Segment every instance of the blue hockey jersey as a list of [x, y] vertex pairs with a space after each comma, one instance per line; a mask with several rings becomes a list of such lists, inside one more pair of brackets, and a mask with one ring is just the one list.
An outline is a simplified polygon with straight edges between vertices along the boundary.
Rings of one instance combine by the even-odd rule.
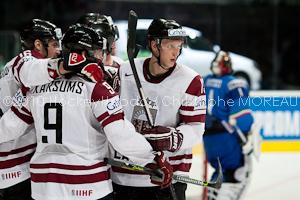
[[[214, 75], [209, 75], [204, 79], [207, 101], [206, 130], [203, 138], [204, 146], [208, 160], [215, 169], [217, 166], [217, 157], [220, 158], [223, 170], [231, 169], [235, 169], [243, 165], [243, 159], [239, 136], [235, 132], [228, 133], [236, 127], [238, 127], [246, 135], [249, 131], [253, 122], [253, 118], [249, 106], [250, 99], [249, 98], [249, 90], [246, 81], [238, 79], [231, 75], [227, 75], [219, 77]], [[224, 126], [225, 123], [228, 127]]]

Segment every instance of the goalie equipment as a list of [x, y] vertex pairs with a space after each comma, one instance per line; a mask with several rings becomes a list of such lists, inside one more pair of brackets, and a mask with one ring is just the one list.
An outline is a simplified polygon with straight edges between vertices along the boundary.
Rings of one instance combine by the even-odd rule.
[[221, 76], [225, 75], [230, 74], [233, 72], [231, 59], [228, 52], [223, 51], [219, 51], [216, 55], [212, 62], [211, 63], [211, 71], [212, 71], [214, 75]]
[[179, 132], [180, 131], [172, 127], [156, 126], [154, 127], [149, 129], [145, 129], [141, 132], [151, 145], [154, 151], [162, 151], [166, 150], [171, 152], [175, 152], [176, 151], [181, 147], [183, 139], [183, 134]]
[[245, 194], [246, 189], [249, 184], [252, 172], [252, 160], [250, 156], [246, 155], [245, 154], [244, 159], [245, 161], [243, 166], [236, 169], [236, 170], [232, 171], [232, 170], [224, 172], [224, 182], [221, 187], [222, 188], [215, 189], [217, 188], [208, 188], [207, 199], [208, 200], [240, 200]]

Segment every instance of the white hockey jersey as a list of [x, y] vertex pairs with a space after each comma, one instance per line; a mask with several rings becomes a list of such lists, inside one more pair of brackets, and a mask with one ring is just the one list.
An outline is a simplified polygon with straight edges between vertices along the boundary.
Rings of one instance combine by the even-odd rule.
[[14, 105], [11, 110], [4, 114], [0, 121], [0, 129], [4, 131], [0, 133], [0, 142], [22, 135], [34, 120], [37, 139], [37, 147], [34, 155], [30, 162], [30, 169], [32, 184], [32, 198], [39, 200], [71, 200], [98, 199], [103, 197], [112, 192], [112, 187], [110, 177], [109, 166], [104, 162], [104, 158], [108, 156], [108, 144], [131, 159], [132, 162], [142, 165], [144, 165], [152, 161], [154, 157], [151, 147], [144, 137], [137, 133], [132, 125], [124, 119], [124, 115], [121, 103], [119, 97], [106, 82], [100, 82], [96, 84], [75, 76], [69, 79], [58, 79], [50, 83], [32, 88], [25, 99], [19, 98], [14, 100]]
[[[191, 167], [192, 159], [192, 147], [197, 143], [201, 142], [204, 127], [206, 110], [206, 99], [203, 85], [203, 81], [199, 74], [186, 66], [177, 64], [178, 65], [162, 77], [158, 78], [151, 76], [149, 69], [149, 59], [135, 59], [137, 70], [153, 119], [155, 125], [175, 127], [183, 134], [183, 143], [180, 149], [176, 152], [172, 153], [168, 151], [164, 152], [173, 168], [174, 174], [187, 175]], [[138, 92], [132, 71], [128, 61], [120, 66], [120, 73], [121, 85], [120, 94], [125, 113], [125, 117], [132, 122], [138, 132], [144, 128], [149, 126]], [[151, 184], [149, 175], [140, 174], [113, 167], [112, 179], [116, 184], [131, 186], [156, 186]], [[115, 153], [115, 157], [121, 158], [123, 157]]]
[[[47, 67], [48, 59], [38, 59], [42, 57], [38, 52], [28, 50], [21, 53], [6, 64], [1, 74], [0, 85], [0, 108], [4, 114], [12, 105], [12, 98], [20, 87], [24, 86], [31, 86], [41, 84], [43, 80], [49, 81], [49, 75], [47, 75]], [[27, 134], [17, 139], [9, 141], [0, 145], [0, 188], [7, 188], [30, 178], [29, 167], [29, 161], [33, 154], [36, 146], [36, 139], [34, 130], [28, 130]], [[39, 77], [40, 79], [34, 78]]]

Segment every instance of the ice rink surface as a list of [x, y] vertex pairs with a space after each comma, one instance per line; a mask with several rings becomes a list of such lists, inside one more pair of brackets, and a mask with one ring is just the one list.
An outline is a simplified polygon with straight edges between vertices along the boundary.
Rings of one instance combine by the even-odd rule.
[[[253, 174], [249, 189], [248, 190], [244, 199], [242, 200], [300, 200], [300, 153], [285, 153], [263, 153], [261, 154], [259, 162], [253, 161]], [[189, 185], [187, 193], [187, 200], [201, 200], [200, 194], [202, 190], [202, 187]], [[202, 159], [199, 158], [199, 156], [195, 156], [193, 161], [193, 165], [191, 175], [192, 178], [196, 178], [202, 180], [201, 170], [196, 168], [201, 166]]]

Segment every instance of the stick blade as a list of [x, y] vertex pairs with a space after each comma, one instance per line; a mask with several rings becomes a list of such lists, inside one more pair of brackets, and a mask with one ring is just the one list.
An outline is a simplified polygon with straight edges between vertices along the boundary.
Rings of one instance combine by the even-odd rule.
[[218, 175], [215, 181], [213, 182], [208, 183], [208, 187], [217, 188], [215, 189], [220, 189], [223, 181], [223, 175], [222, 168], [219, 158], [218, 159]]

